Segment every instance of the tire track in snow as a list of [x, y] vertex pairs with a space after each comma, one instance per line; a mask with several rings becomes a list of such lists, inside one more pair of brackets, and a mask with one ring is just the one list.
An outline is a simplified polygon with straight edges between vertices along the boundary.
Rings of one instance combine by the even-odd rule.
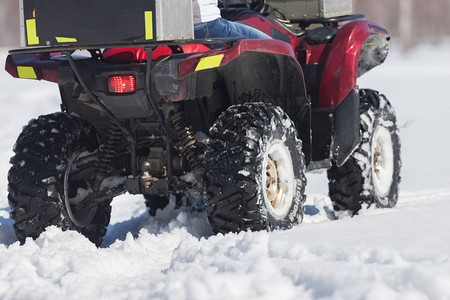
[[447, 188], [445, 189], [427, 190], [415, 192], [400, 192], [399, 200], [396, 206], [401, 208], [408, 205], [426, 202], [435, 202], [440, 201], [447, 198], [450, 198], [450, 189]]

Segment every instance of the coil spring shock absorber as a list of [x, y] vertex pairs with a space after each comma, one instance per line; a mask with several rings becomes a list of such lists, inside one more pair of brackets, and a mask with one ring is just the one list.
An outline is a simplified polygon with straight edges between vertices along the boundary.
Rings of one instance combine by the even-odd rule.
[[188, 123], [184, 112], [178, 112], [172, 114], [170, 118], [173, 126], [179, 138], [182, 152], [186, 159], [188, 163], [190, 168], [197, 174], [202, 174], [204, 171], [199, 160], [197, 156], [196, 150], [198, 147], [198, 142], [195, 137], [192, 128]]
[[102, 181], [106, 177], [109, 167], [112, 163], [114, 159], [117, 152], [118, 147], [122, 138], [122, 133], [119, 127], [112, 122], [106, 133], [105, 137], [105, 141], [102, 146], [100, 150], [99, 158], [95, 165], [93, 189], [95, 191], [99, 191]]

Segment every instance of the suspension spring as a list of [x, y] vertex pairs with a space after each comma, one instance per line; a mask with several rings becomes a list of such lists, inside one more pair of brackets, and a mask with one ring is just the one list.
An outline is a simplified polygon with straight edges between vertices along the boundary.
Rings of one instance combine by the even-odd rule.
[[102, 181], [107, 177], [108, 169], [111, 165], [115, 157], [119, 146], [122, 139], [122, 133], [120, 127], [113, 123], [112, 122], [105, 135], [105, 141], [100, 148], [99, 158], [95, 165], [94, 182], [92, 189], [97, 192], [100, 188]]
[[189, 125], [184, 112], [178, 112], [171, 115], [171, 121], [180, 141], [180, 146], [182, 153], [185, 157], [190, 167], [194, 172], [199, 173], [203, 173], [200, 162], [197, 156], [196, 150], [198, 147], [198, 142], [195, 137], [191, 126]]

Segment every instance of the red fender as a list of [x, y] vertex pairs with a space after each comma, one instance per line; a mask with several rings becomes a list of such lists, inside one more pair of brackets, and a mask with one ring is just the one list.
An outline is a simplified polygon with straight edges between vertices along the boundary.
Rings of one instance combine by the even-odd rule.
[[[283, 55], [292, 57], [296, 61], [296, 57], [292, 48], [288, 43], [276, 40], [254, 39], [250, 39], [248, 40], [239, 40], [232, 46], [228, 46], [222, 49], [212, 50], [207, 52], [195, 54], [185, 59], [178, 64], [179, 76], [180, 93], [176, 95], [171, 95], [167, 97], [173, 101], [178, 101], [186, 99], [186, 88], [185, 77], [195, 72], [211, 68], [217, 68], [225, 65], [246, 51], [263, 52]], [[205, 67], [201, 67], [201, 60], [207, 61], [211, 58], [212, 64]]]
[[345, 25], [338, 31], [329, 51], [328, 57], [324, 66], [320, 90], [320, 108], [324, 109], [329, 108], [336, 108], [345, 98], [356, 85], [359, 59], [361, 50], [366, 40], [373, 31], [388, 36], [388, 32], [382, 26], [367, 20], [356, 20]]
[[219, 63], [216, 67], [223, 66], [238, 56], [243, 52], [248, 51], [257, 51], [290, 56], [296, 60], [297, 60], [292, 48], [285, 42], [277, 40], [253, 39], [246, 40], [238, 40], [234, 46], [210, 51], [204, 53], [193, 55], [179, 63], [179, 77], [181, 78], [196, 71], [196, 69], [200, 59], [213, 56], [223, 55]]

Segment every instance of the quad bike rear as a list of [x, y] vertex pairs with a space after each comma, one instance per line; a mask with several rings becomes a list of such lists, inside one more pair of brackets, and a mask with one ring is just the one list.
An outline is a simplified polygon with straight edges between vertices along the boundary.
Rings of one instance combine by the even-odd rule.
[[[224, 18], [258, 28], [271, 36], [271, 40], [225, 39], [194, 40], [193, 32], [191, 0], [162, 0], [108, 3], [76, 1], [63, 5], [55, 0], [40, 2], [23, 0], [23, 49], [10, 51], [5, 68], [14, 77], [51, 81], [59, 85], [61, 96], [61, 111], [31, 120], [17, 140], [8, 176], [9, 199], [18, 239], [22, 242], [28, 237], [36, 238], [49, 225], [78, 230], [99, 246], [109, 223], [112, 199], [125, 192], [143, 195], [152, 216], [171, 200], [188, 203], [195, 209], [205, 209], [213, 230], [222, 233], [255, 230], [287, 229], [302, 221], [307, 172], [319, 169], [328, 170], [330, 194], [335, 210], [344, 210], [356, 214], [364, 203], [381, 207], [393, 207], [397, 201], [400, 165], [400, 145], [394, 110], [386, 97], [373, 90], [358, 88], [357, 78], [385, 60], [390, 37], [382, 26], [349, 13], [348, 1], [330, 1], [327, 6], [318, 0], [313, 8], [310, 1], [224, 1], [222, 12]], [[219, 43], [224, 44], [223, 48], [211, 48]]]

